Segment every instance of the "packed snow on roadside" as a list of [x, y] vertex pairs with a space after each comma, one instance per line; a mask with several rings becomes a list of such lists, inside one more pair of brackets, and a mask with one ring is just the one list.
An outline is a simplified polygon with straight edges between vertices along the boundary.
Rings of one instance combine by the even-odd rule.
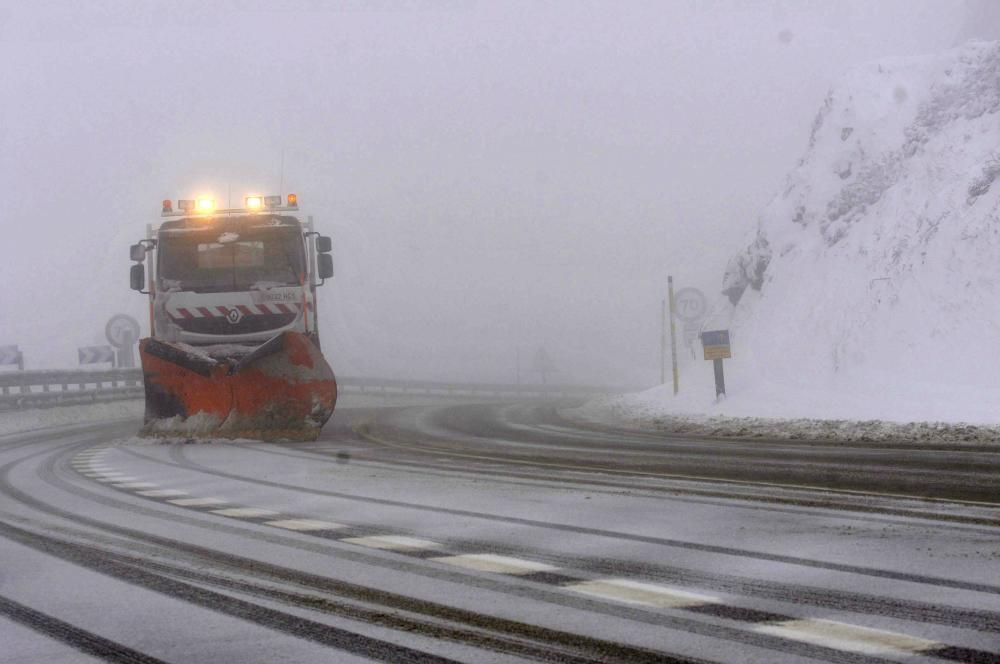
[[865, 388], [846, 386], [842, 392], [831, 385], [789, 385], [749, 379], [742, 362], [727, 359], [726, 398], [715, 399], [712, 362], [681, 362], [680, 393], [675, 397], [670, 383], [639, 393], [610, 396], [592, 400], [582, 406], [560, 411], [566, 417], [587, 422], [679, 434], [725, 437], [861, 442], [865, 441], [902, 442], [1000, 444], [1000, 425], [993, 404], [1000, 402], [1000, 388], [987, 392], [959, 386], [921, 385], [902, 391], [888, 385], [881, 393], [877, 382]]
[[[137, 431], [142, 423], [145, 403], [140, 399], [97, 403], [93, 404], [59, 406], [50, 408], [8, 411], [0, 412], [0, 436], [47, 428], [83, 424], [135, 420]], [[342, 411], [347, 409], [431, 405], [440, 405], [444, 403], [468, 403], [477, 399], [464, 399], [460, 397], [448, 397], [401, 394], [389, 394], [383, 395], [343, 393], [338, 398], [337, 409]], [[168, 442], [189, 442], [190, 438], [165, 435], [152, 438], [135, 438], [132, 442], [146, 440], [153, 444]], [[206, 440], [229, 444], [235, 443], [258, 442], [247, 439], [221, 439], [197, 439], [196, 443]], [[198, 425], [206, 425], [204, 418], [192, 418], [192, 429], [198, 429]], [[166, 424], [161, 427], [169, 430], [171, 424]]]
[[0, 436], [39, 429], [73, 425], [131, 420], [142, 422], [144, 404], [142, 400], [123, 400], [93, 404], [60, 406], [51, 408], [8, 411], [0, 413]]
[[1000, 42], [974, 42], [942, 54], [880, 61], [852, 71], [829, 93], [818, 114], [804, 156], [790, 174], [785, 187], [760, 214], [744, 248], [726, 267], [721, 289], [727, 296], [704, 327], [731, 330], [734, 359], [726, 361], [727, 399], [715, 402], [711, 363], [684, 356], [681, 392], [676, 398], [668, 387], [593, 402], [569, 414], [593, 420], [627, 422], [651, 427], [746, 435], [872, 438], [996, 439], [1000, 421], [1000, 202], [1000, 62]]

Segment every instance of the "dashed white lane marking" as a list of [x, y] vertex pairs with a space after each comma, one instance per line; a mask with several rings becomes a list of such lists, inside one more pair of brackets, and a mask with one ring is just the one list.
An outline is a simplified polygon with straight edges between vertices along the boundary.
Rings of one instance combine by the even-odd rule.
[[600, 579], [564, 585], [563, 588], [579, 593], [627, 603], [662, 608], [679, 608], [719, 602], [718, 598], [675, 589], [663, 586], [622, 579]]
[[153, 483], [147, 482], [128, 482], [124, 483], [115, 483], [111, 485], [117, 488], [128, 489], [150, 489], [156, 487], [157, 485]]
[[345, 538], [339, 541], [372, 548], [390, 550], [422, 550], [440, 547], [439, 543], [427, 540], [402, 536], [376, 536], [349, 538]]
[[227, 509], [211, 510], [212, 513], [224, 516], [240, 518], [247, 518], [265, 516], [273, 516], [279, 513], [271, 510], [256, 508], [225, 508]]
[[824, 619], [801, 619], [772, 624], [757, 625], [754, 630], [758, 632], [832, 648], [869, 655], [890, 655], [913, 654], [941, 646], [937, 642], [892, 632], [872, 629]]
[[554, 571], [557, 567], [542, 563], [510, 557], [491, 554], [465, 554], [433, 558], [435, 561], [479, 571], [516, 575], [528, 574], [537, 572]]
[[180, 506], [197, 506], [220, 505], [228, 503], [229, 501], [223, 499], [211, 497], [205, 497], [203, 498], [182, 498], [169, 500], [166, 502]]
[[158, 490], [151, 490], [137, 491], [136, 494], [149, 497], [159, 497], [180, 496], [189, 495], [188, 492], [179, 490], [169, 489], [162, 489]]
[[98, 482], [113, 483], [119, 483], [139, 481], [139, 478], [116, 474], [101, 474], [96, 478]]
[[264, 522], [268, 525], [291, 530], [303, 531], [332, 530], [346, 527], [342, 524], [318, 520], [304, 519], [288, 519]]

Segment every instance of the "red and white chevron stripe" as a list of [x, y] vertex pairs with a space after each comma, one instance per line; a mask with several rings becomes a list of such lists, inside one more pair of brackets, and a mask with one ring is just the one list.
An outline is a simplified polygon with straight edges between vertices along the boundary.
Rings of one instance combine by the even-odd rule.
[[216, 306], [182, 307], [168, 307], [167, 312], [175, 319], [189, 319], [211, 317], [227, 317], [231, 308], [237, 308], [244, 316], [289, 314], [298, 313], [303, 306], [299, 303], [263, 303], [254, 305]]

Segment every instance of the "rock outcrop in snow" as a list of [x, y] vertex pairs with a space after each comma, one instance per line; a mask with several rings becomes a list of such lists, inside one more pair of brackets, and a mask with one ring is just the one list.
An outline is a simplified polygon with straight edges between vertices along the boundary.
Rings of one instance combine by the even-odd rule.
[[1000, 138], [1000, 42], [975, 42], [940, 55], [882, 61], [855, 70], [830, 92], [817, 116], [805, 155], [789, 176], [785, 189], [764, 209], [748, 247], [730, 261], [722, 287], [735, 306], [733, 326], [741, 350], [752, 358], [757, 370], [772, 378], [879, 377], [897, 380], [993, 385], [1000, 379]]

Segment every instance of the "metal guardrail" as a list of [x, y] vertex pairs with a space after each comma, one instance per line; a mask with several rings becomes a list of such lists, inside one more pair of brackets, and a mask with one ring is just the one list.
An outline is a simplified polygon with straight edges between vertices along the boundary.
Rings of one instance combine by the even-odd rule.
[[144, 393], [141, 371], [136, 369], [106, 369], [102, 370], [65, 370], [0, 372], [0, 410], [8, 410], [109, 401], [142, 397]]
[[[78, 369], [72, 370], [30, 371], [0, 372], [0, 411], [143, 398], [144, 392], [141, 369], [118, 368], [99, 370]], [[548, 384], [469, 383], [353, 377], [337, 377], [338, 390], [345, 393], [381, 395], [419, 395], [431, 397], [484, 396], [495, 398], [560, 398], [597, 395], [625, 391], [632, 388], [619, 388]]]

